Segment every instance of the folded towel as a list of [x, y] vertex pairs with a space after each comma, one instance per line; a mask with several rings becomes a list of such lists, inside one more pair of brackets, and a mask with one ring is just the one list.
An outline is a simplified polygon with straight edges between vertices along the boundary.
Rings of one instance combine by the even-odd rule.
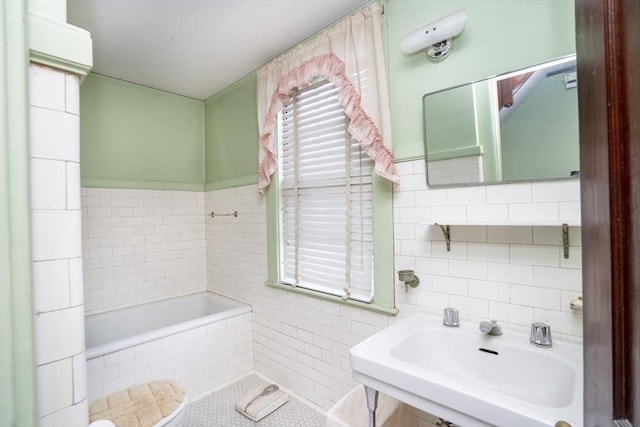
[[266, 386], [261, 386], [254, 388], [238, 399], [235, 405], [236, 410], [248, 418], [256, 422], [265, 417], [283, 405], [288, 401], [288, 395], [285, 393], [274, 384], [270, 384]]

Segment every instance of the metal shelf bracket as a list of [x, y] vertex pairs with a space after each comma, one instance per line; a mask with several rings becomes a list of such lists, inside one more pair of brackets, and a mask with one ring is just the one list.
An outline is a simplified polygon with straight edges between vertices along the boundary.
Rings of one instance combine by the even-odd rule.
[[449, 224], [445, 226], [446, 225], [437, 224], [440, 228], [443, 233], [445, 239], [447, 251], [450, 252], [451, 250], [450, 228]]
[[567, 259], [569, 258], [569, 233], [568, 224], [564, 223], [562, 226], [562, 238], [563, 248], [564, 258]]

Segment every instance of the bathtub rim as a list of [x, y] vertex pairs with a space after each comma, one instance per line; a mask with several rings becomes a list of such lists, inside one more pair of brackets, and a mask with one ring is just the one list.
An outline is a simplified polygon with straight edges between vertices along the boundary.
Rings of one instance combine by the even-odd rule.
[[85, 349], [85, 357], [87, 361], [120, 351], [128, 348], [132, 348], [143, 344], [193, 329], [212, 323], [233, 317], [252, 312], [253, 310], [251, 305], [217, 293], [213, 292], [207, 290], [145, 303], [134, 306], [124, 307], [118, 309], [90, 315], [85, 317], [95, 316], [115, 311], [122, 310], [169, 300], [187, 297], [200, 294], [209, 294], [213, 296], [231, 301], [238, 306], [223, 311], [200, 317], [149, 331], [129, 337], [91, 347]]

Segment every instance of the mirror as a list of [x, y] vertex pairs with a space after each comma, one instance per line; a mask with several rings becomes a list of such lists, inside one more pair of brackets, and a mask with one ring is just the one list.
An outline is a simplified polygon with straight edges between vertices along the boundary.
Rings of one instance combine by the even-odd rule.
[[523, 181], [571, 178], [579, 176], [578, 111], [575, 54], [494, 77], [428, 94], [423, 97], [423, 116], [428, 185], [432, 187], [470, 185]]

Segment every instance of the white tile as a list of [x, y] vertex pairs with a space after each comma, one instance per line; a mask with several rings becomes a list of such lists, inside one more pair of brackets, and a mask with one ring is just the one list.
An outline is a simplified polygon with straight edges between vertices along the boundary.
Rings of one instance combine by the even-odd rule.
[[431, 189], [427, 190], [418, 191], [414, 192], [415, 196], [414, 202], [416, 207], [423, 206], [447, 206], [447, 189]]
[[400, 209], [399, 222], [404, 224], [408, 223], [415, 224], [424, 222], [429, 221], [430, 216], [430, 212], [429, 208], [421, 207], [415, 208], [404, 208]]
[[520, 284], [533, 284], [533, 267], [530, 265], [521, 265], [497, 263], [488, 263], [488, 280], [493, 281]]
[[454, 241], [452, 240], [448, 250], [445, 241], [432, 241], [432, 256], [438, 258], [461, 259], [467, 259], [467, 242], [462, 242]]
[[431, 242], [424, 240], [401, 240], [396, 247], [396, 254], [400, 255], [411, 256], [431, 256]]
[[469, 296], [471, 297], [495, 301], [509, 302], [511, 294], [511, 287], [508, 283], [502, 282], [483, 281], [475, 280], [469, 280]]
[[419, 272], [423, 272], [427, 274], [431, 274], [443, 276], [449, 276], [449, 260], [440, 258], [416, 258], [415, 263], [415, 270]]
[[450, 276], [457, 277], [480, 280], [487, 280], [487, 263], [479, 261], [469, 261], [453, 259], [449, 261], [449, 268]]
[[511, 290], [511, 302], [515, 304], [525, 305], [559, 311], [561, 307], [561, 299], [559, 290], [532, 286], [512, 285]]
[[552, 181], [532, 182], [532, 202], [565, 202], [569, 201], [578, 202], [580, 201], [580, 183], [579, 179], [570, 179], [572, 180]]
[[534, 285], [539, 286], [553, 288], [571, 291], [580, 292], [582, 291], [582, 271], [577, 269], [556, 268], [546, 267], [534, 267]]
[[78, 307], [41, 314], [36, 316], [36, 358], [39, 365], [76, 355], [84, 351], [84, 308]]
[[487, 186], [486, 190], [487, 204], [494, 204], [527, 203], [532, 201], [532, 194], [531, 183], [515, 183], [517, 184], [495, 185]]
[[98, 357], [96, 358], [90, 359], [86, 361], [86, 365], [87, 373], [90, 373], [98, 371], [104, 369], [104, 357]]
[[461, 205], [478, 205], [486, 203], [486, 187], [482, 186], [471, 186], [473, 187], [453, 188], [447, 190], [448, 200], [448, 206]]
[[74, 404], [76, 404], [87, 398], [87, 366], [86, 355], [84, 352], [72, 358], [73, 380], [73, 396]]
[[81, 209], [80, 182], [80, 164], [75, 162], [66, 162], [66, 209]]
[[133, 360], [135, 356], [134, 348], [127, 348], [122, 350], [111, 353], [104, 356], [104, 366], [107, 367], [113, 366]]
[[29, 71], [30, 75], [29, 80], [30, 105], [61, 111], [65, 111], [65, 73], [46, 66], [31, 63]]
[[49, 261], [34, 262], [33, 267], [34, 299], [34, 303], [36, 312], [46, 312], [70, 307], [69, 280], [68, 260], [55, 260]]
[[403, 240], [416, 239], [416, 224], [394, 224], [394, 238], [397, 242], [397, 240]]
[[431, 221], [446, 225], [448, 221], [464, 221], [467, 219], [467, 215], [466, 206], [462, 205], [458, 206], [435, 206], [431, 208]]
[[445, 276], [433, 276], [433, 290], [437, 292], [447, 293], [453, 295], [468, 296], [468, 279], [464, 278], [460, 278]]
[[82, 258], [75, 258], [73, 259], [69, 259], [69, 286], [70, 304], [73, 306], [77, 306], [84, 303], [84, 287]]
[[41, 158], [72, 161], [79, 162], [79, 117], [71, 114], [35, 107], [31, 107], [30, 112], [30, 138], [31, 156], [37, 158]]
[[66, 179], [65, 162], [45, 159], [31, 159], [31, 203], [33, 209], [66, 209]]
[[79, 102], [80, 102], [79, 77], [74, 74], [66, 74], [65, 79], [65, 86], [66, 92], [65, 101], [65, 110], [69, 113], [78, 115], [80, 113]]
[[489, 318], [488, 309], [488, 301], [484, 299], [473, 298], [455, 295], [451, 295], [450, 302], [451, 306], [458, 309], [461, 317], [466, 318]]
[[509, 245], [505, 244], [489, 243], [480, 243], [470, 242], [468, 245], [468, 259], [472, 261], [488, 261], [502, 263], [509, 263]]
[[509, 219], [513, 221], [557, 221], [559, 217], [559, 208], [557, 203], [531, 203], [523, 204], [517, 203], [509, 205]]
[[[560, 260], [561, 264], [559, 265], [563, 268], [576, 269], [582, 269], [582, 247], [570, 246], [569, 249], [569, 258], [564, 258], [564, 255], [562, 253]], [[562, 252], [562, 248], [558, 249]]]
[[579, 201], [577, 202], [559, 202], [559, 221], [571, 224], [581, 224], [581, 205]]
[[471, 205], [467, 206], [467, 219], [470, 221], [485, 221], [489, 222], [496, 221], [507, 221], [509, 218], [509, 206], [506, 204], [492, 204], [488, 205]]
[[85, 426], [89, 424], [88, 413], [89, 413], [88, 402], [89, 401], [85, 400], [75, 405], [69, 406], [61, 410], [44, 417], [39, 418], [38, 423], [38, 427], [49, 427], [72, 426]]
[[419, 306], [429, 308], [442, 310], [450, 305], [450, 295], [447, 293], [427, 291], [418, 290], [417, 295], [417, 302]]
[[402, 177], [400, 181], [399, 190], [402, 191], [408, 191], [423, 190], [427, 188], [426, 176], [422, 175], [408, 175]]
[[522, 264], [546, 266], [555, 267], [559, 267], [560, 262], [558, 250], [558, 246], [528, 245], [514, 245], [510, 245], [510, 261], [514, 264]]
[[414, 199], [414, 192], [409, 191], [401, 192], [396, 191], [393, 195], [393, 206], [396, 208], [413, 207], [415, 206]]
[[67, 258], [76, 258], [82, 256], [81, 243], [81, 211], [33, 211], [32, 217], [33, 261], [49, 260]]
[[73, 403], [73, 376], [72, 363], [71, 359], [65, 359], [39, 366], [37, 370], [38, 391], [38, 408], [39, 416], [45, 416], [69, 406]]
[[407, 161], [403, 162], [396, 162], [394, 165], [399, 176], [401, 177], [411, 175], [415, 174], [414, 170], [414, 166], [415, 162], [411, 161]]

